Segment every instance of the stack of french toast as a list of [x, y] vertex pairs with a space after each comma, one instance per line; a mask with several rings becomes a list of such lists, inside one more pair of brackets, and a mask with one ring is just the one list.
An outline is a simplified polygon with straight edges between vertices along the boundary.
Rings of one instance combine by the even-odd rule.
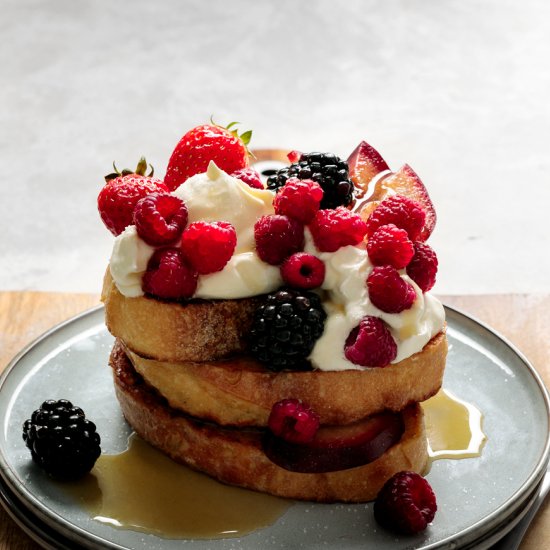
[[[435, 211], [423, 184], [409, 166], [392, 173], [378, 153], [363, 141], [346, 162], [333, 155], [289, 153], [290, 164], [265, 182], [250, 168], [247, 154], [236, 166], [219, 154], [217, 142], [207, 153], [184, 137], [171, 157], [165, 181], [156, 180], [157, 189], [142, 191], [143, 173], [119, 174], [117, 185], [140, 187], [131, 199], [110, 215], [103, 199], [98, 202], [102, 218], [119, 215], [120, 208], [134, 209], [132, 221], [116, 231], [117, 240], [103, 286], [106, 325], [116, 340], [110, 358], [118, 401], [126, 420], [142, 438], [175, 460], [226, 483], [289, 498], [325, 502], [364, 502], [374, 499], [385, 482], [399, 471], [424, 472], [428, 457], [421, 402], [434, 395], [441, 386], [447, 352], [443, 308], [429, 292], [434, 283], [437, 260], [425, 242], [435, 223]], [[236, 192], [268, 206], [245, 226], [231, 217], [240, 209], [231, 202]], [[177, 215], [186, 212], [179, 235], [161, 240], [150, 239], [151, 231], [161, 234]], [[305, 317], [298, 311], [305, 303], [316, 332], [302, 331]], [[213, 271], [203, 256], [226, 257]], [[214, 240], [204, 226], [225, 222]], [[233, 293], [235, 272], [249, 291]], [[241, 148], [243, 139], [230, 129], [225, 131]], [[195, 228], [200, 233], [195, 250], [190, 246]], [[218, 191], [220, 196], [211, 208], [207, 203]], [[387, 199], [404, 198], [396, 207]], [[341, 235], [326, 234], [342, 226]], [[179, 198], [174, 207], [166, 196]], [[322, 272], [319, 284], [310, 281]], [[334, 165], [342, 178], [336, 182]], [[292, 317], [297, 325], [284, 325]]]

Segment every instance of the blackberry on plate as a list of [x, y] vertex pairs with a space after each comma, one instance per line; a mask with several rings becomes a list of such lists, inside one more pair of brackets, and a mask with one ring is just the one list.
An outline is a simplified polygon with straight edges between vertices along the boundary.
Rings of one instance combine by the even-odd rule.
[[33, 460], [52, 477], [59, 480], [74, 480], [81, 477], [91, 470], [101, 453], [100, 442], [100, 437], [96, 430], [95, 424], [86, 418], [81, 408], [72, 405], [70, 401], [63, 399], [59, 400], [47, 400], [23, 423], [23, 439], [30, 450]]
[[318, 295], [312, 292], [285, 288], [268, 295], [265, 302], [257, 308], [250, 334], [250, 353], [272, 370], [295, 369], [302, 369], [308, 366], [306, 359], [311, 352], [316, 341], [323, 332], [326, 315]]
[[324, 194], [320, 207], [322, 209], [335, 208], [339, 206], [348, 206], [352, 203], [354, 186], [349, 177], [349, 170], [348, 163], [332, 153], [303, 153], [299, 160], [289, 166], [280, 169], [267, 179], [267, 189], [275, 191], [284, 186], [289, 177], [296, 177], [303, 180], [310, 179], [318, 183], [323, 188]]

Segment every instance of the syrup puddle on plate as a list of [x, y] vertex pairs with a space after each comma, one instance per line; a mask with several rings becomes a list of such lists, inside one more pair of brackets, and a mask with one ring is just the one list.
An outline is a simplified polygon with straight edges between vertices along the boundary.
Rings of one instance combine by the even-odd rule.
[[[222, 484], [173, 461], [133, 434], [129, 439], [129, 448], [118, 455], [101, 455], [91, 473], [79, 483], [62, 485], [90, 514], [93, 519], [120, 528], [150, 533], [169, 539], [206, 539], [239, 537], [273, 524], [292, 505], [293, 501]], [[429, 461], [425, 474], [429, 471], [432, 461], [439, 459], [461, 459], [479, 456], [486, 439], [482, 429], [482, 414], [477, 408], [442, 389], [433, 397], [423, 403], [428, 444]]]
[[293, 501], [222, 484], [173, 461], [133, 434], [129, 439], [128, 450], [116, 455], [101, 455], [90, 475], [80, 482], [64, 486], [71, 494], [91, 515], [93, 519], [117, 527], [150, 533], [172, 539], [188, 538], [203, 539], [238, 537], [273, 524], [291, 505]]
[[477, 457], [481, 455], [481, 451], [487, 439], [482, 429], [482, 414], [475, 406], [460, 399], [447, 390], [442, 389], [434, 396], [421, 404], [424, 411], [426, 430], [428, 442], [429, 466], [434, 460], [443, 459], [461, 459]]

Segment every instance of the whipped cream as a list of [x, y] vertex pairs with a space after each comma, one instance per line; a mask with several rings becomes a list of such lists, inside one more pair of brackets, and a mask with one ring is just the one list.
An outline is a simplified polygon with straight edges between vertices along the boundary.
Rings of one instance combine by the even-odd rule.
[[[397, 345], [397, 355], [393, 362], [398, 362], [421, 350], [444, 326], [445, 315], [443, 306], [434, 296], [423, 292], [408, 276], [403, 269], [399, 273], [415, 289], [416, 299], [411, 308], [398, 314], [384, 313], [371, 303], [366, 282], [373, 267], [364, 244], [342, 247], [334, 252], [319, 252], [306, 226], [304, 251], [320, 258], [326, 266], [325, 280], [319, 290], [327, 316], [323, 334], [317, 341], [309, 357], [313, 366], [319, 370], [334, 371], [366, 368], [348, 361], [344, 354], [344, 344], [350, 332], [368, 315], [379, 317], [386, 323]], [[260, 260], [255, 250], [254, 224], [261, 216], [273, 214], [273, 192], [263, 189], [254, 189], [238, 179], [228, 175], [211, 162], [206, 173], [194, 175], [172, 193], [184, 201], [188, 209], [189, 223], [196, 221], [227, 221], [236, 229], [237, 243], [235, 252], [222, 271], [200, 276], [194, 297], [208, 299], [235, 299], [255, 296], [272, 292], [283, 285], [279, 267], [270, 265]], [[116, 238], [110, 263], [110, 270], [118, 290], [126, 297], [142, 297], [141, 278], [155, 249], [140, 239], [134, 226], [129, 226]]]
[[372, 304], [369, 298], [366, 281], [373, 268], [364, 243], [354, 246], [345, 246], [332, 253], [317, 251], [309, 230], [305, 229], [305, 251], [318, 257], [325, 263], [326, 273], [322, 289], [326, 291], [323, 303], [327, 316], [323, 333], [316, 343], [309, 358], [313, 366], [321, 370], [364, 370], [365, 368], [348, 361], [344, 354], [344, 344], [349, 334], [365, 316], [376, 316], [385, 321], [397, 345], [397, 355], [392, 363], [396, 363], [421, 350], [428, 341], [442, 329], [445, 317], [443, 306], [437, 299], [428, 294], [423, 294], [420, 288], [406, 274], [405, 270], [400, 271], [402, 278], [412, 285], [416, 294], [416, 298], [411, 308], [398, 314], [385, 313]]
[[273, 193], [269, 190], [252, 188], [240, 180], [229, 175], [217, 167], [215, 163], [211, 160], [206, 173], [194, 175], [177, 188], [173, 193], [184, 201], [187, 207], [189, 216], [189, 223], [197, 221], [225, 221], [231, 223], [235, 229], [237, 236], [236, 254], [255, 251], [254, 232], [254, 224], [259, 217], [275, 213], [272, 205]]
[[[255, 250], [254, 225], [257, 219], [265, 215], [273, 214], [273, 192], [263, 189], [255, 189], [240, 180], [229, 175], [217, 167], [214, 162], [210, 162], [207, 172], [192, 176], [172, 193], [185, 202], [188, 212], [188, 223], [199, 221], [225, 221], [231, 223], [236, 230], [237, 244], [234, 254], [222, 271], [200, 276], [194, 297], [206, 299], [235, 299], [255, 296], [268, 293], [280, 287], [282, 283], [279, 268], [265, 263], [259, 258]], [[141, 240], [133, 226], [129, 226], [123, 233], [116, 238], [110, 262], [113, 279], [119, 291], [126, 297], [138, 297], [144, 295], [141, 285], [141, 279], [154, 249]]]
[[132, 225], [127, 227], [122, 233], [115, 238], [114, 244], [109, 266], [112, 277], [119, 291], [126, 297], [138, 297], [143, 295], [142, 284], [142, 277], [146, 270], [149, 260], [153, 254], [155, 249], [143, 241], [138, 235], [135, 226]]

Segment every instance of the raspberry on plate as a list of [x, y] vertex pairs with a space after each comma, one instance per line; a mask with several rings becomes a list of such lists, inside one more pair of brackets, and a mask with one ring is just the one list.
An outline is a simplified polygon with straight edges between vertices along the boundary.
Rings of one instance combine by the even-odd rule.
[[187, 208], [181, 199], [168, 193], [153, 193], [139, 200], [134, 210], [133, 218], [137, 233], [146, 243], [152, 246], [161, 246], [171, 244], [180, 238], [184, 229], [187, 224], [188, 216]]
[[237, 241], [236, 232], [234, 228], [230, 223], [222, 221], [212, 222], [198, 221], [190, 224], [188, 228], [182, 233], [181, 248], [187, 259], [199, 274], [207, 274], [219, 271], [223, 269], [233, 255]]
[[416, 293], [412, 285], [405, 281], [394, 267], [387, 265], [374, 267], [367, 279], [367, 285], [371, 302], [379, 309], [387, 313], [399, 313], [411, 307], [416, 299]]
[[302, 250], [304, 245], [304, 232], [303, 225], [298, 221], [287, 216], [275, 214], [263, 216], [257, 220], [254, 226], [254, 234], [257, 253], [261, 260], [272, 265], [279, 265], [289, 256], [294, 253]]
[[302, 444], [311, 442], [319, 429], [320, 421], [318, 414], [305, 403], [297, 399], [286, 399], [273, 404], [268, 421], [268, 427], [274, 435], [283, 439], [291, 443]]
[[435, 284], [438, 265], [438, 260], [435, 251], [428, 245], [422, 242], [418, 241], [414, 243], [415, 254], [407, 267], [407, 273], [412, 280], [420, 287], [423, 292], [429, 291]]
[[414, 245], [409, 239], [406, 231], [397, 227], [393, 224], [389, 224], [380, 227], [370, 236], [367, 242], [367, 251], [371, 262], [375, 265], [384, 265], [389, 264], [397, 269], [401, 269], [407, 266], [411, 260], [414, 254]]
[[252, 188], [260, 189], [264, 189], [264, 186], [261, 180], [260, 174], [252, 168], [242, 168], [231, 173], [231, 176], [236, 178], [242, 181]]
[[149, 261], [147, 269], [142, 278], [142, 287], [144, 292], [160, 298], [176, 300], [179, 299], [190, 298], [195, 292], [197, 285], [198, 273], [187, 263], [181, 248], [161, 248], [156, 250]]
[[311, 180], [302, 180], [295, 177], [288, 179], [285, 185], [279, 189], [273, 201], [273, 204], [276, 214], [286, 215], [299, 221], [307, 225], [313, 218], [319, 209], [321, 201], [323, 197], [323, 189], [318, 183]]
[[324, 280], [326, 268], [324, 262], [315, 256], [304, 252], [298, 252], [287, 258], [281, 266], [281, 275], [285, 283], [294, 288], [307, 289], [313, 289], [321, 286]]
[[360, 324], [351, 331], [345, 342], [344, 352], [346, 359], [355, 364], [366, 367], [383, 367], [388, 365], [397, 356], [397, 345], [385, 323], [379, 318], [372, 316], [366, 316], [361, 320]]
[[379, 227], [384, 225], [393, 224], [406, 231], [411, 241], [417, 240], [424, 227], [426, 218], [426, 214], [422, 206], [414, 200], [402, 195], [392, 195], [382, 201], [372, 213], [367, 221], [367, 235], [370, 237]]
[[413, 534], [423, 531], [433, 521], [437, 508], [436, 498], [427, 480], [417, 473], [404, 471], [396, 474], [387, 481], [379, 493], [374, 504], [374, 516], [378, 523], [391, 531], [403, 534]]
[[106, 183], [98, 195], [97, 205], [102, 220], [107, 228], [116, 236], [123, 232], [125, 228], [133, 223], [133, 214], [135, 206], [140, 199], [154, 192], [167, 192], [169, 188], [160, 180], [152, 177], [152, 171], [148, 176], [144, 176], [147, 166], [146, 161], [142, 157], [134, 173], [124, 169], [122, 173], [114, 173], [106, 176]]
[[314, 242], [318, 250], [324, 252], [333, 252], [344, 246], [351, 245], [356, 245], [360, 243], [364, 237], [366, 232], [366, 224], [359, 215], [355, 214], [343, 207], [339, 207], [335, 209], [319, 210], [314, 217], [309, 226]]

